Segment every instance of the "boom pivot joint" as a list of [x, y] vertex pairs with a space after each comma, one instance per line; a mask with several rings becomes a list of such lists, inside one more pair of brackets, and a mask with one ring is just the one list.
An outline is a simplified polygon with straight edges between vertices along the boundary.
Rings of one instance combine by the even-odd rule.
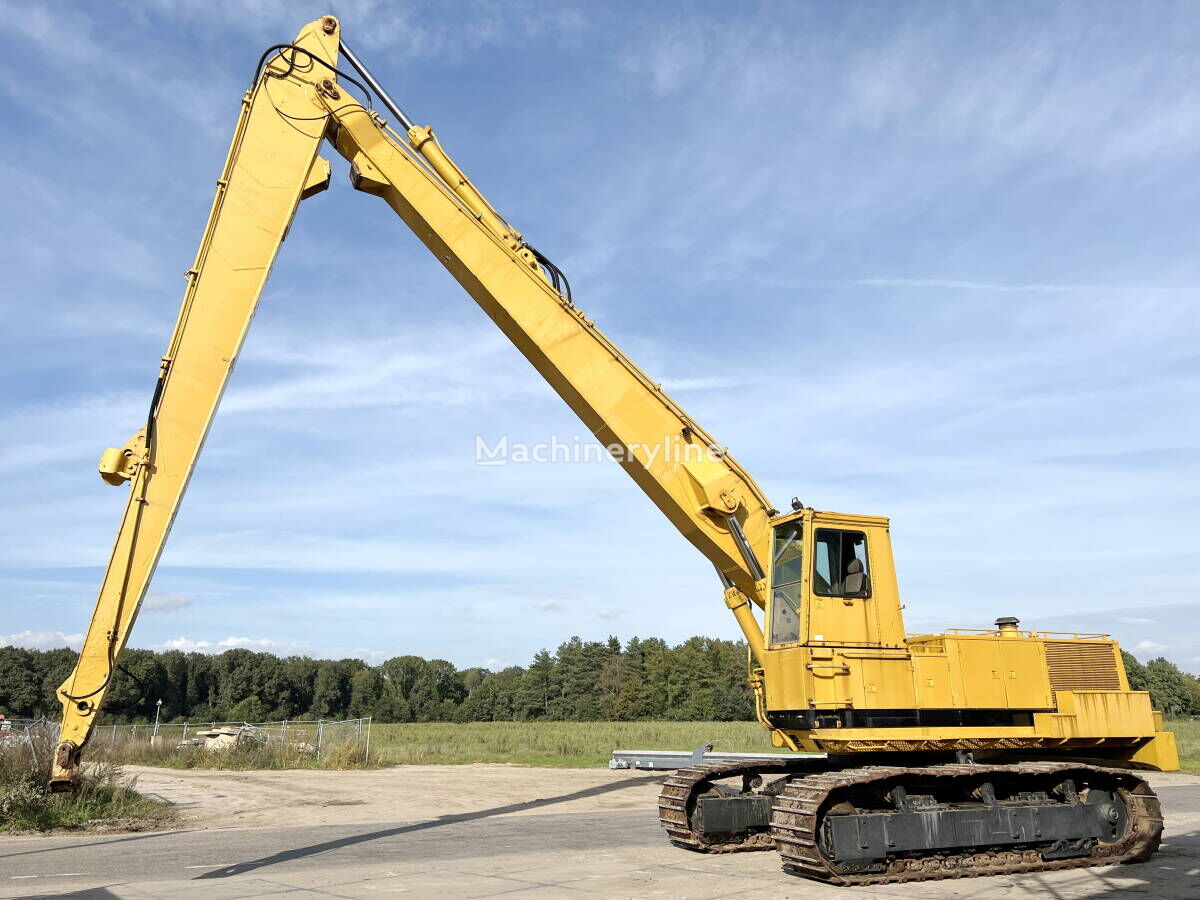
[[120, 448], [109, 448], [104, 451], [99, 461], [98, 468], [101, 477], [106, 483], [117, 486], [132, 479], [137, 473], [138, 469], [148, 461], [146, 438], [146, 429], [142, 428]]

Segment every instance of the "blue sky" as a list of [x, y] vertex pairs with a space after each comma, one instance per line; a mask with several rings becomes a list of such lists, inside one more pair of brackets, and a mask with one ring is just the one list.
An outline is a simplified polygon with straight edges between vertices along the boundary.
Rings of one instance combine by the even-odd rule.
[[[1197, 548], [1200, 237], [1200, 8], [1192, 4], [919, 4], [293, 3], [156, 1], [129, 5], [11, 4], [9, 49], [0, 63], [7, 113], [0, 167], [5, 192], [0, 397], [0, 641], [45, 648], [79, 640], [125, 498], [94, 472], [100, 450], [123, 443], [142, 418], [246, 83], [260, 51], [326, 11], [414, 120], [430, 125], [496, 206], [569, 274], [580, 305], [756, 476], [774, 503], [889, 515], [909, 629], [985, 626], [1001, 614], [1041, 627], [1111, 630], [1142, 658], [1163, 654], [1200, 673], [1200, 552]], [[381, 659], [406, 652], [492, 666], [518, 663], [572, 635], [738, 636], [710, 568], [612, 463], [475, 467], [475, 436], [533, 442], [587, 433], [384, 204], [351, 190], [336, 154], [333, 189], [305, 203], [287, 240], [131, 643], [143, 647], [254, 648]]]

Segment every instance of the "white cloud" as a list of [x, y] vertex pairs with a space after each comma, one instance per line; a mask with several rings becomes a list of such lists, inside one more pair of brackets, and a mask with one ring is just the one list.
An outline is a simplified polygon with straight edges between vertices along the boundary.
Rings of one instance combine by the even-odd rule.
[[67, 634], [60, 631], [41, 631], [28, 630], [8, 635], [0, 635], [0, 646], [10, 645], [27, 649], [46, 650], [67, 647], [76, 650], [80, 649], [83, 638], [83, 633]]
[[705, 376], [689, 378], [664, 378], [661, 383], [664, 390], [675, 392], [738, 389], [754, 387], [762, 383], [762, 379], [748, 376], [734, 378], [723, 376]]
[[1135, 651], [1143, 654], [1160, 653], [1168, 649], [1167, 645], [1161, 644], [1148, 639], [1140, 642], [1133, 647]]
[[232, 636], [216, 641], [189, 638], [180, 636], [149, 648], [158, 651], [178, 650], [185, 652], [195, 652], [217, 654], [233, 649], [246, 649], [257, 652], [269, 652], [280, 656], [297, 655], [312, 655], [312, 646], [306, 643], [283, 641], [267, 638], [256, 638]]
[[[547, 4], [529, 0], [510, 0], [502, 5], [483, 0], [455, 5], [453, 14], [439, 15], [442, 6], [400, 3], [388, 0], [342, 0], [334, 6], [347, 41], [356, 47], [385, 48], [382, 59], [369, 62], [374, 71], [387, 68], [389, 56], [403, 62], [439, 58], [458, 60], [468, 53], [543, 36], [555, 37], [579, 30], [586, 24], [586, 6], [571, 2]], [[259, 0], [212, 0], [200, 6], [183, 0], [153, 0], [147, 5], [190, 29], [234, 28], [258, 36], [270, 36], [275, 43], [291, 39], [307, 18], [293, 3], [264, 3]]]
[[190, 606], [193, 598], [180, 594], [172, 594], [152, 591], [147, 594], [143, 602], [143, 609], [158, 612], [175, 611]]
[[1041, 283], [1004, 283], [932, 278], [876, 277], [857, 279], [852, 283], [857, 286], [890, 288], [901, 287], [928, 288], [1007, 293], [1092, 294], [1101, 292], [1134, 294], [1157, 293], [1162, 292], [1192, 294], [1200, 293], [1200, 287], [1161, 287], [1150, 285], [1061, 284]]
[[1142, 625], [1151, 626], [1159, 624], [1158, 620], [1147, 618], [1128, 616], [1116, 616], [1115, 621], [1122, 624], [1129, 625]]
[[396, 655], [396, 653], [389, 651], [366, 649], [356, 649], [346, 653], [336, 652], [333, 656], [340, 659], [345, 657], [361, 659], [369, 665], [375, 666], [382, 663]]
[[533, 601], [526, 605], [526, 609], [538, 612], [560, 612], [564, 609], [561, 602], [557, 600], [548, 598]]

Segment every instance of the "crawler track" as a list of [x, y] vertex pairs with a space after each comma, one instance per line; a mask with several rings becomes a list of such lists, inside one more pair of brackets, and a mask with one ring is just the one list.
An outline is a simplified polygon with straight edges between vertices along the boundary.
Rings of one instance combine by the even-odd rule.
[[[1144, 780], [1134, 773], [1073, 763], [1035, 763], [1015, 765], [953, 765], [914, 767], [874, 766], [821, 772], [825, 760], [813, 759], [779, 763], [747, 762], [696, 766], [678, 770], [665, 780], [659, 799], [659, 820], [674, 845], [697, 852], [722, 853], [779, 849], [785, 872], [837, 885], [869, 885], [1057, 870], [1141, 861], [1152, 855], [1160, 843], [1163, 824], [1159, 801]], [[1039, 848], [1016, 846], [912, 854], [886, 859], [884, 871], [846, 872], [826, 856], [820, 844], [821, 825], [827, 810], [849, 789], [860, 789], [880, 782], [929, 783], [966, 778], [993, 777], [1010, 779], [1023, 776], [1044, 781], [1047, 776], [1105, 783], [1119, 792], [1128, 809], [1129, 825], [1123, 837], [1112, 843], [1097, 843], [1088, 856], [1045, 860]], [[723, 779], [754, 775], [791, 777], [775, 799], [770, 830], [751, 830], [737, 834], [704, 835], [691, 828], [691, 816], [696, 800]]]
[[[1056, 870], [1141, 861], [1152, 855], [1159, 845], [1163, 826], [1159, 801], [1146, 783], [1134, 773], [1067, 763], [1017, 765], [955, 765], [915, 768], [893, 767], [867, 767], [813, 775], [792, 780], [775, 800], [770, 831], [782, 857], [785, 872], [837, 885], [868, 885]], [[822, 852], [821, 827], [826, 812], [846, 791], [886, 781], [929, 783], [936, 780], [995, 775], [1010, 778], [1015, 774], [1041, 779], [1046, 776], [1073, 777], [1105, 782], [1118, 790], [1128, 809], [1129, 825], [1125, 834], [1113, 843], [1097, 843], [1088, 856], [1065, 859], [1044, 859], [1040, 850], [1022, 846], [914, 855], [886, 859], [883, 872], [843, 872]]]
[[817, 770], [814, 762], [803, 760], [775, 763], [749, 760], [739, 763], [700, 765], [677, 770], [665, 781], [659, 797], [659, 822], [667, 832], [671, 842], [679, 847], [697, 852], [718, 853], [769, 850], [774, 849], [774, 842], [768, 830], [746, 832], [738, 835], [722, 835], [720, 840], [706, 837], [692, 829], [690, 819], [695, 799], [706, 792], [716, 780], [747, 775], [762, 775], [766, 776], [792, 774], [803, 775]]

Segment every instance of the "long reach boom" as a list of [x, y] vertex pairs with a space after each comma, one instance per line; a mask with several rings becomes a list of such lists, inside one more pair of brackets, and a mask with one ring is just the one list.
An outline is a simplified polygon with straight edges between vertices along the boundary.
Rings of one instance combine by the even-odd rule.
[[[429, 127], [414, 126], [341, 40], [338, 20], [327, 16], [304, 27], [293, 44], [274, 47], [265, 55], [245, 96], [230, 148], [170, 342], [162, 360], [146, 424], [121, 448], [106, 451], [99, 466], [109, 484], [130, 483], [130, 495], [76, 668], [59, 689], [64, 717], [51, 785], [68, 790], [78, 777], [80, 758], [133, 625], [270, 272], [300, 202], [329, 186], [330, 164], [318, 154], [326, 141], [349, 162], [353, 187], [383, 198], [537, 369], [682, 534], [713, 563], [725, 585], [727, 600], [756, 652], [764, 637], [748, 605], [766, 606], [763, 584], [773, 508], [749, 474], [575, 306], [562, 273], [509, 225], [448, 156]], [[361, 88], [367, 104], [376, 95], [405, 133], [396, 133], [377, 110], [350, 95], [349, 85]], [[369, 88], [339, 70], [339, 50]]]

